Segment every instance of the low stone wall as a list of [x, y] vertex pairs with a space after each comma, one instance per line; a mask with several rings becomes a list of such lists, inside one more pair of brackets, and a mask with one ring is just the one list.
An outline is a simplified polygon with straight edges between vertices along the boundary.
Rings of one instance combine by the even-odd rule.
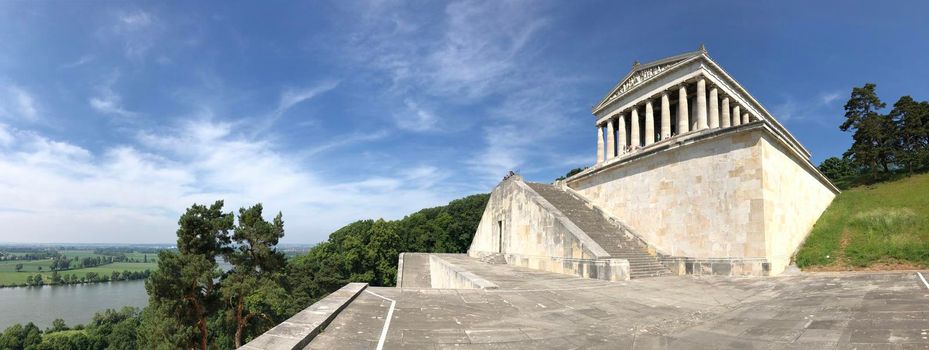
[[513, 176], [498, 185], [493, 191], [471, 244], [468, 254], [472, 257], [480, 258], [490, 254], [502, 253], [511, 256], [521, 257], [528, 261], [523, 267], [539, 266], [541, 270], [585, 277], [593, 275], [589, 272], [596, 270], [597, 264], [608, 265], [607, 259], [612, 258], [603, 248], [572, 222], [565, 215], [532, 189], [518, 176]]
[[443, 259], [439, 255], [433, 254], [429, 254], [429, 261], [431, 284], [431, 288], [446, 289], [498, 289], [497, 285]]
[[238, 349], [253, 350], [261, 349], [270, 350], [285, 350], [302, 349], [332, 321], [340, 311], [344, 308], [367, 287], [368, 283], [349, 283], [320, 300], [241, 347]]
[[567, 258], [548, 256], [531, 256], [515, 254], [506, 254], [507, 263], [511, 265], [564, 274], [574, 275], [579, 277], [612, 281], [621, 281], [630, 279], [630, 266], [628, 260], [624, 259], [611, 258], [605, 259], [583, 259]]
[[396, 288], [431, 288], [430, 265], [429, 253], [399, 253], [397, 280]]
[[670, 269], [673, 274], [678, 275], [711, 275], [734, 276], [767, 276], [771, 275], [771, 264], [764, 258], [701, 258], [679, 257], [660, 257], [661, 263]]

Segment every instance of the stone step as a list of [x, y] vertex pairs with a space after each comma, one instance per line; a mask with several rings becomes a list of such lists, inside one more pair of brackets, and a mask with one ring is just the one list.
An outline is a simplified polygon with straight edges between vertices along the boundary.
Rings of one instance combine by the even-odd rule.
[[613, 257], [628, 260], [630, 265], [630, 278], [637, 278], [652, 277], [670, 274], [670, 270], [660, 263], [657, 258], [647, 253], [643, 244], [639, 241], [626, 235], [622, 227], [616, 225], [592, 208], [585, 200], [552, 185], [536, 183], [528, 183], [529, 186], [551, 204], [557, 208], [592, 239], [596, 242]]
[[500, 253], [493, 253], [495, 254], [490, 254], [481, 258], [480, 257], [480, 261], [490, 264], [507, 264], [504, 254]]
[[634, 273], [630, 272], [630, 276], [633, 277], [643, 276], [662, 275], [669, 275], [670, 273], [666, 271], [659, 270], [655, 270], [653, 271], [642, 271], [636, 272]]

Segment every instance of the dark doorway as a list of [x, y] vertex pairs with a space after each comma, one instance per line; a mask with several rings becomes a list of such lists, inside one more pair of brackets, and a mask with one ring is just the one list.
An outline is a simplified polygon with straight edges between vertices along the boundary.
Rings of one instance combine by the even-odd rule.
[[497, 222], [498, 248], [498, 253], [502, 253], [503, 251], [503, 233], [502, 235], [503, 229], [503, 221], [499, 221]]

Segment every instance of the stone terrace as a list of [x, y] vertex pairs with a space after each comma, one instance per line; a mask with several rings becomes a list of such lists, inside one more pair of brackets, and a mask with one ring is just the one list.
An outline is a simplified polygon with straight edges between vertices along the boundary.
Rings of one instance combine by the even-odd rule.
[[779, 277], [676, 276], [613, 282], [579, 278], [506, 265], [489, 265], [467, 257], [445, 254], [443, 258], [501, 286], [496, 290], [456, 290], [370, 287], [357, 296], [306, 349], [374, 349], [379, 341], [392, 300], [397, 303], [384, 342], [384, 349], [589, 349], [660, 348], [688, 349], [723, 348], [891, 349], [904, 348], [929, 348], [929, 292], [914, 272], [810, 274]]

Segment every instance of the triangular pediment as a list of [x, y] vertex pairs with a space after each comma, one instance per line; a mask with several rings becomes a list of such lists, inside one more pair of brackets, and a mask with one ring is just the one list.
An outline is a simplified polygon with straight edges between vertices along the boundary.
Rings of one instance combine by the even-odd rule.
[[676, 66], [694, 57], [700, 56], [706, 51], [703, 49], [686, 53], [643, 64], [635, 63], [629, 73], [614, 86], [610, 91], [594, 108], [595, 112], [611, 102], [623, 95], [635, 87], [656, 77]]

